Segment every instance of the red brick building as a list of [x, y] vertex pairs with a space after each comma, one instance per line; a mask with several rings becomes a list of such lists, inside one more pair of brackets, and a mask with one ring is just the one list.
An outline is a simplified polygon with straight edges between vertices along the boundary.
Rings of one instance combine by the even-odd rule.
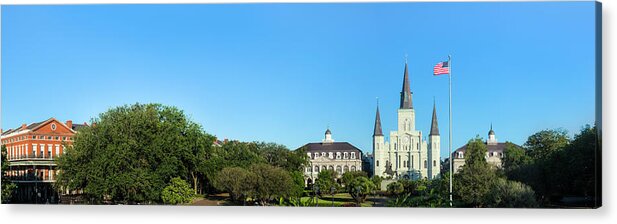
[[62, 155], [65, 151], [66, 145], [72, 144], [74, 135], [79, 128], [86, 126], [86, 124], [73, 124], [70, 120], [63, 123], [53, 118], [44, 121], [30, 124], [31, 125], [24, 124], [18, 128], [3, 131], [0, 139], [2, 144], [6, 146], [9, 165], [9, 169], [7, 173], [11, 180], [19, 186], [14, 199], [18, 202], [45, 203], [52, 203], [57, 202], [58, 196], [51, 186], [55, 179], [57, 172], [55, 158]]

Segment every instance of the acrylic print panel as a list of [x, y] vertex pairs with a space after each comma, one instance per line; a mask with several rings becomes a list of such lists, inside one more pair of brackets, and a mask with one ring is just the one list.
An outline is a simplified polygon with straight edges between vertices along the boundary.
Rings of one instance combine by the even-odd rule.
[[223, 206], [398, 207], [596, 208], [601, 205], [600, 152], [601, 112], [600, 2], [422, 2], [416, 3], [103, 5], [2, 5], [2, 202], [14, 204], [107, 204]]

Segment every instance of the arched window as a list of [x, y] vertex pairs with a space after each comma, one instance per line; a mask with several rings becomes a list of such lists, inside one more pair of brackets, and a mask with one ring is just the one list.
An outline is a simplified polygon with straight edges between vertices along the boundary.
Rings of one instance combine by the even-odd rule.
[[336, 159], [341, 159], [341, 153], [340, 152], [336, 152]]
[[318, 173], [319, 173], [319, 166], [315, 166], [314, 169], [315, 172]]
[[436, 160], [433, 160], [433, 165], [435, 168], [436, 164]]
[[356, 157], [355, 156], [355, 152], [352, 152], [351, 155], [351, 159], [355, 159]]
[[327, 168], [330, 170], [334, 170], [334, 166], [331, 165]]
[[324, 158], [326, 156], [326, 152], [322, 152], [321, 154]]
[[346, 164], [343, 169], [343, 171], [346, 172], [344, 173], [349, 172], [349, 168]]
[[323, 167], [322, 165], [322, 171], [328, 170], [326, 169], [328, 168], [324, 165]]
[[312, 172], [312, 168], [310, 165], [307, 169], [308, 172]]
[[349, 153], [348, 152], [344, 152], [344, 157], [342, 158], [346, 159], [349, 159]]
[[337, 173], [342, 174], [342, 168], [339, 164], [336, 168]]
[[355, 165], [353, 166], [351, 166], [351, 171], [353, 171], [351, 172], [356, 171], [356, 169]]

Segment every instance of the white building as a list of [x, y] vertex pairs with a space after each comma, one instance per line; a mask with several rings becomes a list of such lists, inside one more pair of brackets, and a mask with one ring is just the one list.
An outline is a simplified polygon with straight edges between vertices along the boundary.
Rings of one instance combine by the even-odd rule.
[[398, 110], [398, 130], [389, 132], [389, 141], [386, 141], [385, 137], [382, 132], [379, 108], [379, 104], [377, 108], [373, 138], [373, 151], [374, 159], [373, 168], [374, 174], [383, 177], [391, 176], [396, 179], [400, 178], [411, 179], [415, 179], [426, 178], [431, 179], [437, 177], [440, 172], [440, 138], [437, 121], [435, 104], [433, 110], [431, 129], [427, 142], [422, 140], [423, 135], [421, 131], [415, 129], [416, 120], [412, 100], [412, 94], [410, 90], [409, 78], [407, 64], [405, 63], [403, 86], [400, 98], [400, 106]]
[[[504, 152], [507, 144], [504, 142], [498, 142], [491, 123], [490, 129], [488, 133], [488, 140], [485, 142], [487, 147], [487, 151], [485, 157], [486, 161], [494, 167], [499, 168], [502, 166], [502, 158], [504, 158]], [[457, 149], [452, 153], [452, 157], [454, 162], [453, 165], [453, 169], [455, 173], [459, 171], [461, 167], [465, 164], [465, 156], [467, 144]]]
[[305, 183], [307, 186], [312, 184], [316, 179], [320, 171], [327, 170], [332, 170], [336, 171], [339, 177], [343, 174], [350, 171], [362, 171], [362, 154], [361, 150], [347, 142], [335, 142], [332, 138], [332, 133], [328, 128], [325, 133], [325, 138], [321, 142], [313, 143], [309, 143], [301, 147], [305, 150], [309, 159], [309, 166], [304, 168], [304, 173]]

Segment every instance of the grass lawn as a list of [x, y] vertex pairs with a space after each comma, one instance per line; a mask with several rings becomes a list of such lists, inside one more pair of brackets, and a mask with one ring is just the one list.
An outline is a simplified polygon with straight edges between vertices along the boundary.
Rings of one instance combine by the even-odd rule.
[[[355, 204], [355, 202], [351, 195], [347, 193], [339, 193], [334, 195], [334, 198], [330, 195], [323, 195], [323, 197], [319, 198], [318, 203], [318, 207], [341, 207], [345, 204]], [[361, 204], [361, 207], [372, 207], [374, 202], [370, 201], [371, 197], [368, 197], [367, 196], [367, 200]], [[304, 202], [305, 202], [313, 200], [315, 199], [311, 197], [303, 197], [300, 199]], [[311, 205], [315, 206], [314, 204]]]

